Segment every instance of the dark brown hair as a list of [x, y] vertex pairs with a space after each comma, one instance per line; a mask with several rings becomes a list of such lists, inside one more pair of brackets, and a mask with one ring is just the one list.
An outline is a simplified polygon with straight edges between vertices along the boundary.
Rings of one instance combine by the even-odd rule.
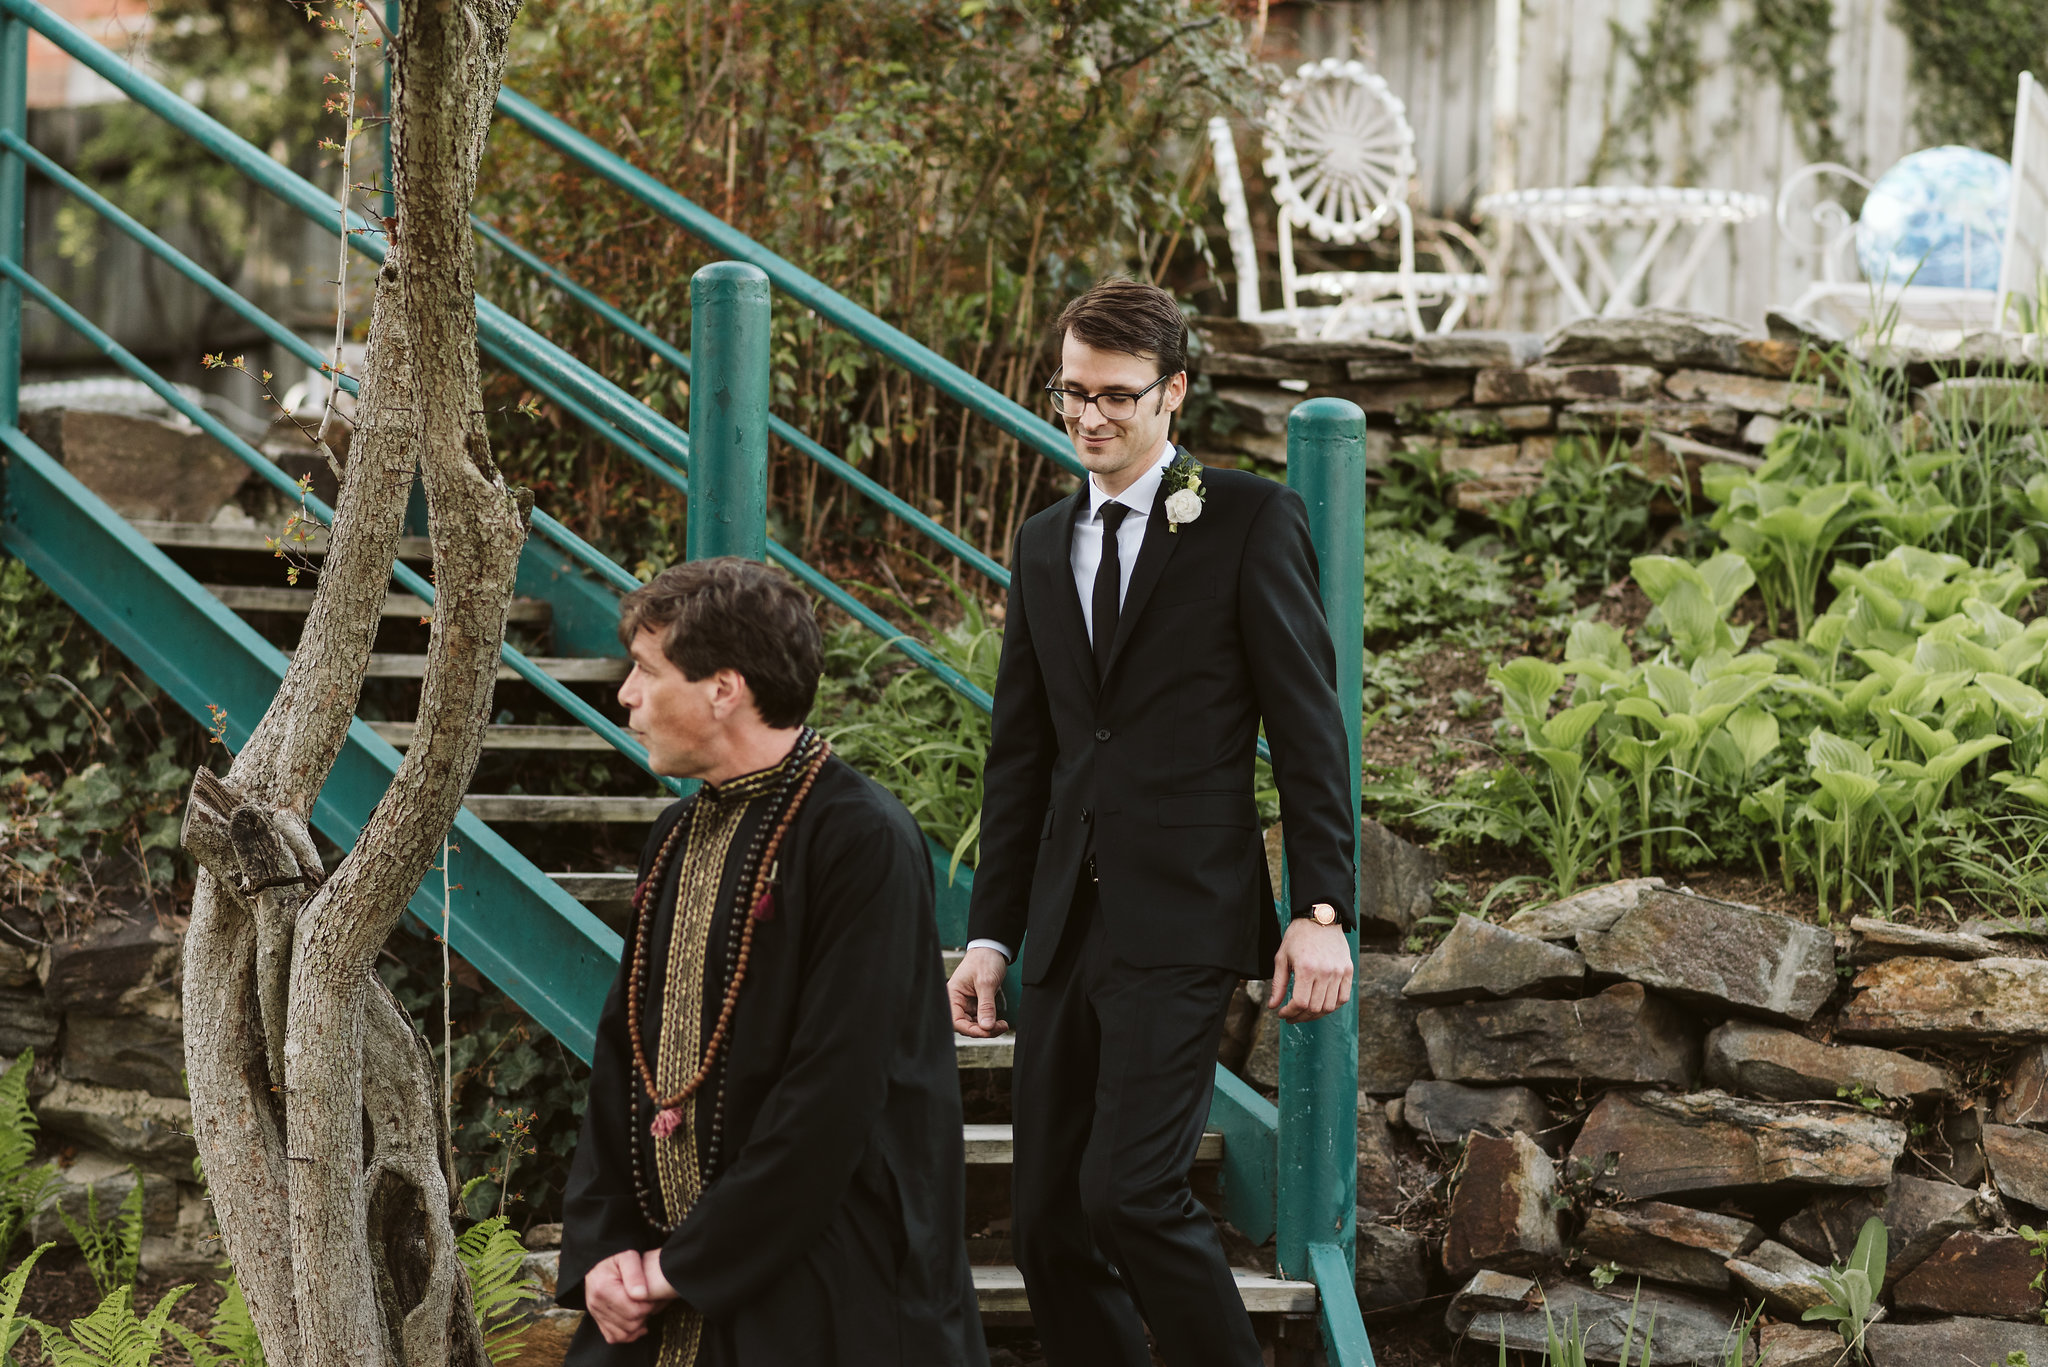
[[1156, 361], [1161, 375], [1171, 375], [1187, 368], [1187, 329], [1184, 315], [1171, 294], [1161, 288], [1125, 277], [1108, 277], [1066, 305], [1056, 322], [1056, 341], [1063, 344], [1069, 334], [1094, 349], [1141, 356]]
[[765, 564], [736, 557], [721, 557], [675, 564], [620, 601], [619, 639], [629, 648], [642, 629], [663, 632], [663, 653], [694, 683], [730, 667], [746, 680], [763, 723], [780, 730], [802, 724], [812, 706], [822, 668], [822, 636], [810, 603], [800, 587], [784, 573]]

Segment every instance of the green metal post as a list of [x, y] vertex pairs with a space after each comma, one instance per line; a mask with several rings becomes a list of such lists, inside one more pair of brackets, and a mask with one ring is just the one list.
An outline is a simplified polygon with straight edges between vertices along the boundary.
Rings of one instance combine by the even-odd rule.
[[[1336, 1246], [1347, 1269], [1355, 1263], [1358, 1030], [1356, 1001], [1309, 1025], [1283, 1025], [1280, 1052], [1277, 1254], [1282, 1271], [1293, 1277], [1312, 1277], [1314, 1246]], [[1322, 599], [1336, 649], [1338, 699], [1344, 720], [1354, 830], [1359, 812], [1362, 692], [1363, 576], [1365, 499], [1364, 416], [1358, 405], [1336, 398], [1317, 398], [1296, 406], [1288, 420], [1288, 482], [1307, 502], [1311, 536], [1319, 562]]]
[[770, 377], [770, 288], [768, 276], [758, 267], [733, 260], [703, 266], [691, 279], [693, 373], [690, 392], [690, 486], [687, 522], [687, 556], [693, 560], [732, 555], [758, 560], [766, 558], [767, 439]]
[[[29, 28], [24, 21], [10, 14], [0, 19], [0, 128], [26, 139], [27, 51]], [[10, 280], [0, 280], [0, 425], [13, 426], [18, 424], [22, 349], [22, 295], [19, 285]], [[26, 201], [25, 164], [19, 154], [0, 155], [0, 257], [23, 265]]]

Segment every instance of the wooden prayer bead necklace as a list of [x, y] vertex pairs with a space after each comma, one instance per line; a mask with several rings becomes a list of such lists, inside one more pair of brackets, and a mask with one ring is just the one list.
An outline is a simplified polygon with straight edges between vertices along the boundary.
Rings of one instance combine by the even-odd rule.
[[[657, 1114], [649, 1129], [656, 1139], [666, 1138], [681, 1122], [680, 1106], [692, 1098], [711, 1074], [729, 1034], [737, 998], [745, 976], [755, 924], [766, 916], [777, 871], [776, 852], [831, 752], [830, 744], [806, 728], [791, 756], [783, 785], [785, 793], [802, 764], [795, 792], [783, 804], [771, 835], [758, 855], [750, 850], [742, 872], [742, 887], [749, 889], [736, 910], [742, 912], [737, 952], [729, 958], [729, 975], [715, 1026], [696, 1074], [675, 1094], [663, 1098], [646, 1053], [642, 1022], [654, 912], [650, 904], [662, 885], [670, 859], [685, 828], [693, 824], [694, 812], [677, 822], [663, 842], [648, 876], [635, 892], [634, 959], [628, 982], [627, 1014], [636, 1073]], [[748, 868], [753, 873], [750, 886], [745, 878]], [[806, 755], [807, 744], [816, 747]]]

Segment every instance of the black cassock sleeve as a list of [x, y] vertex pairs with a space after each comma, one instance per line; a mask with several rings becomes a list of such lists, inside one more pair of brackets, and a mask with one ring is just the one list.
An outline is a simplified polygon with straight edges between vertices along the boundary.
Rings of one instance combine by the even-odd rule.
[[[632, 1096], [639, 1083], [634, 1070], [625, 1004], [625, 985], [633, 951], [629, 941], [600, 1017], [594, 1042], [590, 1081], [580, 1136], [564, 1192], [563, 1240], [556, 1294], [558, 1304], [585, 1309], [582, 1282], [593, 1267], [616, 1253], [652, 1246], [652, 1233], [640, 1211], [632, 1176]], [[654, 853], [681, 814], [683, 804], [676, 804], [658, 821], [643, 852], [639, 876], [644, 882]]]
[[765, 1096], [745, 1145], [662, 1247], [662, 1272], [681, 1297], [715, 1319], [723, 1317], [762, 1292], [812, 1248], [841, 1205], [866, 1148], [858, 1139], [879, 1125], [888, 1095], [890, 1066], [914, 1003], [906, 989], [907, 966], [915, 962], [922, 883], [932, 878], [928, 853], [902, 830], [821, 815], [803, 867], [805, 908], [797, 1014], [780, 1074]]

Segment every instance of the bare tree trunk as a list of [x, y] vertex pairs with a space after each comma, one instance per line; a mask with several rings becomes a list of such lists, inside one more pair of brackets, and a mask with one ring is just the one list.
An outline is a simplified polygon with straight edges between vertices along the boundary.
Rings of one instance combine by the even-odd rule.
[[[486, 1362], [455, 1240], [430, 1053], [371, 966], [454, 819], [480, 751], [530, 498], [506, 484], [488, 453], [477, 355], [468, 210], [518, 0], [407, 0], [394, 57], [394, 232], [377, 281], [366, 369], [332, 539], [299, 649], [273, 702], [224, 780], [196, 775], [184, 836], [202, 867], [186, 948], [186, 1026], [195, 1129], [221, 1229], [270, 1361], [318, 1367], [483, 1367]], [[305, 822], [342, 745], [365, 675], [415, 469], [426, 484], [437, 593], [416, 740], [353, 850], [325, 877]]]

